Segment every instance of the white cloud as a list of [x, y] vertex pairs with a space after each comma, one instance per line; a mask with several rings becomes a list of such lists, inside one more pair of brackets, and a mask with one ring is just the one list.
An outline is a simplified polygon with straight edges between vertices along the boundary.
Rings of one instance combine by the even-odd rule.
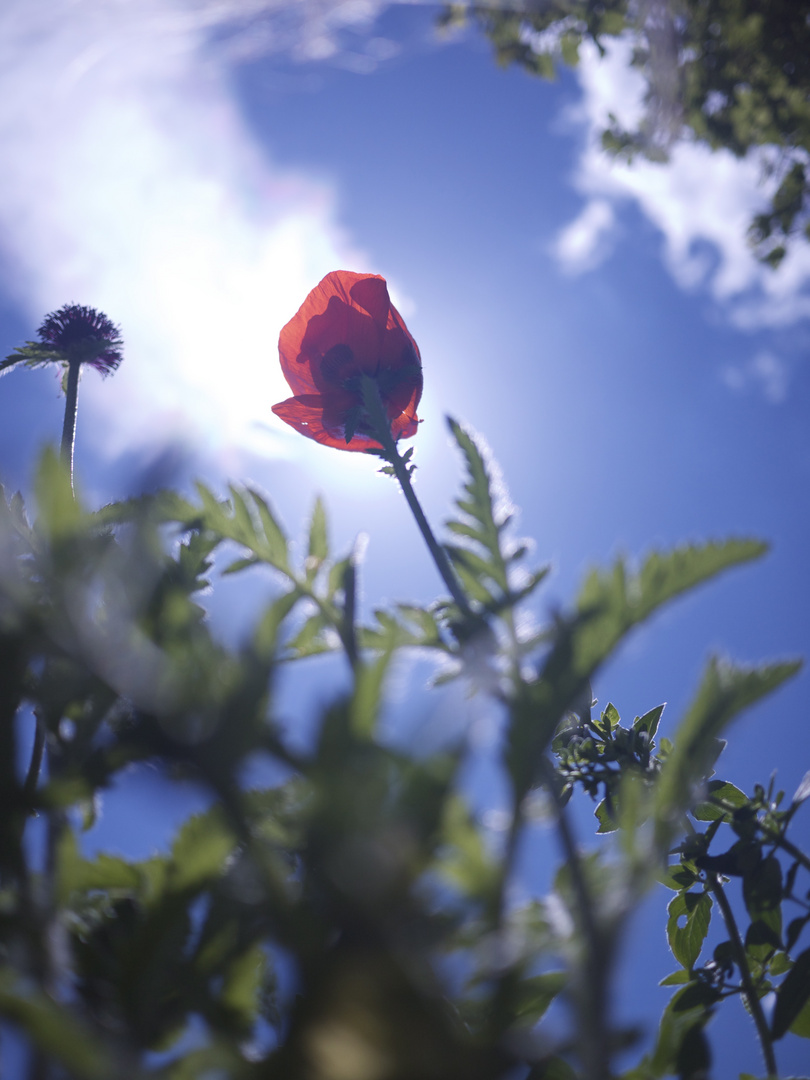
[[577, 217], [560, 231], [552, 246], [552, 251], [562, 267], [566, 272], [575, 274], [596, 268], [609, 255], [612, 245], [608, 242], [615, 225], [615, 216], [612, 205], [604, 199], [591, 199]]
[[734, 392], [742, 392], [751, 388], [758, 392], [771, 404], [780, 404], [786, 399], [789, 385], [789, 370], [786, 362], [769, 351], [761, 351], [742, 364], [728, 365], [721, 370], [721, 379]]
[[28, 312], [34, 329], [45, 312], [70, 301], [98, 306], [123, 327], [126, 362], [114, 377], [103, 382], [91, 371], [83, 381], [80, 438], [95, 438], [109, 452], [152, 443], [161, 435], [220, 450], [232, 446], [283, 452], [284, 435], [271, 439], [261, 427], [271, 419], [270, 405], [289, 394], [275, 361], [278, 332], [319, 277], [337, 266], [367, 267], [336, 224], [329, 187], [273, 166], [242, 122], [228, 80], [228, 65], [248, 51], [279, 49], [305, 57], [349, 23], [368, 23], [379, 4], [308, 0], [291, 5], [279, 0], [71, 0], [6, 0], [0, 15], [0, 222], [7, 287]]
[[578, 77], [584, 94], [581, 103], [567, 114], [568, 121], [584, 126], [587, 138], [573, 178], [576, 188], [589, 200], [582, 216], [561, 231], [556, 241], [556, 254], [566, 270], [592, 268], [585, 258], [578, 267], [566, 255], [564, 240], [585, 217], [592, 205], [607, 201], [612, 205], [633, 201], [663, 235], [663, 258], [676, 281], [684, 289], [706, 289], [731, 320], [742, 328], [788, 325], [810, 315], [810, 245], [796, 243], [776, 272], [756, 261], [745, 236], [753, 215], [768, 203], [769, 186], [762, 185], [763, 155], [754, 152], [741, 160], [723, 150], [712, 152], [698, 143], [682, 142], [675, 146], [666, 167], [638, 158], [631, 164], [609, 158], [601, 149], [600, 138], [612, 112], [623, 126], [632, 128], [641, 116], [644, 84], [641, 75], [628, 65], [630, 42], [622, 40], [608, 44], [608, 55], [601, 60], [594, 47], [582, 46]]

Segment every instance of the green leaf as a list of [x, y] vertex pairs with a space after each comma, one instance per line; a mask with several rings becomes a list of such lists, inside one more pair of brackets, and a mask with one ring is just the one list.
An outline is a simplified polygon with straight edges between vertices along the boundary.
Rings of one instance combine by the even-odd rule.
[[56, 861], [56, 894], [61, 905], [67, 905], [73, 896], [94, 892], [113, 893], [119, 891], [135, 893], [141, 885], [142, 877], [137, 867], [118, 857], [101, 854], [93, 860], [86, 860], [80, 854], [76, 838], [72, 829], [64, 828], [60, 837]]
[[257, 511], [268, 553], [268, 561], [279, 569], [285, 572], [289, 572], [289, 558], [288, 541], [282, 528], [274, 516], [267, 502], [256, 489], [249, 488], [248, 492]]
[[[576, 615], [558, 622], [555, 642], [544, 663], [540, 678], [525, 688], [525, 698], [514, 705], [508, 735], [506, 762], [518, 796], [522, 797], [534, 781], [537, 760], [546, 748], [560, 719], [585, 690], [587, 682], [630, 630], [671, 599], [728, 568], [760, 556], [767, 546], [754, 540], [732, 540], [722, 543], [682, 547], [666, 554], [654, 553], [646, 559], [638, 572], [632, 574], [622, 559], [607, 573], [594, 571], [589, 575], [580, 593]], [[782, 674], [783, 679], [796, 668]], [[665, 784], [665, 794], [671, 793]]]
[[383, 684], [398, 642], [398, 633], [392, 632], [388, 636], [379, 654], [373, 661], [360, 665], [356, 671], [354, 692], [350, 705], [351, 728], [356, 735], [366, 738], [371, 738], [375, 732], [381, 709]]
[[237, 559], [232, 562], [220, 572], [224, 575], [230, 575], [252, 567], [258, 565], [260, 561], [256, 556], [252, 555], [251, 556]]
[[466, 803], [460, 795], [455, 795], [446, 800], [442, 834], [445, 850], [438, 865], [439, 873], [469, 896], [482, 901], [488, 900], [497, 886], [499, 874], [498, 866], [489, 852], [481, 831], [476, 825]]
[[642, 716], [635, 719], [633, 729], [635, 733], [646, 732], [651, 743], [654, 738], [662, 715], [666, 704], [662, 704], [650, 710]]
[[462, 496], [455, 501], [461, 517], [446, 522], [449, 531], [469, 542], [464, 546], [450, 544], [445, 546], [468, 595], [487, 610], [495, 614], [513, 606], [528, 595], [545, 576], [545, 569], [530, 576], [513, 592], [510, 585], [510, 570], [526, 553], [526, 545], [508, 542], [504, 535], [510, 520], [505, 490], [496, 466], [479, 444], [479, 438], [448, 416], [447, 423], [465, 461], [467, 473]]
[[695, 1024], [686, 1031], [676, 1054], [675, 1064], [680, 1080], [701, 1080], [709, 1076], [712, 1060], [710, 1048], [701, 1024]]
[[799, 661], [769, 664], [756, 668], [736, 667], [715, 657], [709, 662], [697, 694], [680, 725], [675, 737], [675, 747], [662, 766], [656, 797], [656, 815], [659, 832], [669, 835], [682, 811], [691, 803], [693, 786], [704, 777], [717, 756], [717, 738], [739, 712], [771, 692], [798, 672], [801, 666]]
[[690, 974], [686, 969], [682, 968], [661, 979], [658, 985], [663, 986], [682, 985], [690, 981]]
[[565, 971], [546, 973], [522, 980], [515, 989], [512, 1005], [514, 1017], [520, 1025], [534, 1025], [543, 1017], [554, 999], [567, 985], [569, 977]]
[[52, 541], [57, 541], [73, 535], [77, 532], [82, 515], [71, 488], [69, 469], [52, 448], [48, 447], [42, 452], [34, 482], [34, 487], [38, 510], [38, 522]]
[[782, 915], [781, 906], [783, 897], [781, 865], [776, 857], [772, 855], [766, 858], [758, 860], [743, 873], [743, 897], [751, 923], [746, 936], [746, 951], [757, 960], [764, 961], [776, 949], [781, 948]]
[[235, 839], [219, 806], [206, 812], [194, 815], [185, 822], [174, 839], [171, 852], [172, 861], [167, 883], [169, 890], [175, 893], [197, 890], [207, 882], [220, 876], [226, 859], [234, 849]]
[[308, 563], [317, 569], [328, 556], [329, 552], [326, 515], [324, 505], [319, 496], [315, 502], [309, 529], [308, 550]]
[[655, 552], [648, 556], [636, 574], [631, 574], [623, 561], [617, 562], [609, 573], [592, 572], [587, 579], [578, 599], [579, 613], [593, 616], [584, 620], [576, 642], [578, 665], [589, 672], [608, 655], [627, 632], [669, 601], [729, 568], [759, 557], [767, 551], [767, 544], [752, 540], [730, 540], [725, 542], [683, 546], [667, 553]]
[[690, 1030], [696, 1026], [703, 1026], [711, 1017], [713, 1008], [720, 996], [717, 990], [705, 984], [692, 982], [675, 994], [668, 1004], [661, 1019], [656, 1047], [650, 1060], [648, 1075], [654, 1077], [662, 1077], [676, 1071], [676, 1061], [681, 1048]]
[[333, 631], [332, 623], [320, 609], [307, 619], [292, 639], [287, 642], [287, 648], [293, 658], [300, 659], [335, 650], [338, 646], [337, 636]]
[[247, 950], [230, 963], [225, 976], [220, 997], [221, 1002], [235, 1018], [238, 1024], [245, 1032], [249, 1031], [256, 1018], [259, 1002], [259, 995], [263, 983], [267, 961], [263, 949], [257, 944]]
[[777, 952], [772, 958], [769, 965], [769, 971], [771, 975], [776, 976], [784, 974], [793, 967], [793, 960], [784, 952]]
[[683, 892], [676, 896], [668, 906], [667, 935], [671, 950], [680, 964], [690, 972], [699, 956], [707, 934], [711, 917], [712, 899], [708, 892], [693, 893]]
[[[789, 1031], [810, 1038], [810, 949], [803, 952], [797, 957], [793, 966], [778, 989], [776, 1003], [773, 1014], [772, 1033], [774, 1039], [780, 1039]], [[807, 1013], [806, 1018], [801, 1015]]]
[[690, 888], [693, 884], [699, 880], [698, 872], [681, 863], [667, 867], [662, 873], [657, 874], [657, 880], [666, 887], [677, 892]]
[[711, 821], [729, 818], [734, 813], [723, 809], [717, 802], [724, 802], [736, 809], [748, 805], [749, 801], [746, 795], [738, 788], [732, 784], [721, 780], [711, 780], [708, 785], [708, 799], [698, 804], [693, 811], [693, 815], [697, 820], [706, 821]]
[[252, 641], [253, 647], [258, 656], [266, 661], [270, 661], [276, 653], [280, 629], [284, 620], [291, 612], [303, 595], [298, 589], [294, 588], [271, 603], [266, 609], [255, 628]]
[[599, 826], [597, 830], [597, 834], [604, 834], [614, 832], [618, 829], [618, 824], [609, 808], [607, 799], [603, 799], [597, 806], [594, 811], [594, 815], [599, 822]]

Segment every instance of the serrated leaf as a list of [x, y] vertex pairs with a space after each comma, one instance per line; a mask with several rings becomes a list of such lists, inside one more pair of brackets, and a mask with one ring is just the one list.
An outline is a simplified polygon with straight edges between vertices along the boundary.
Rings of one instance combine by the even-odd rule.
[[[473, 434], [448, 417], [448, 426], [464, 458], [467, 470], [463, 496], [456, 500], [456, 505], [463, 515], [461, 519], [448, 521], [447, 526], [455, 535], [471, 540], [480, 550], [448, 544], [448, 550], [465, 585], [476, 589], [481, 595], [480, 602], [486, 605], [496, 604], [510, 592], [508, 566], [517, 560], [525, 549], [504, 546], [502, 539], [510, 518], [501, 504], [505, 502], [504, 492], [496, 489], [502, 483], [493, 477], [494, 466], [487, 462]], [[493, 591], [486, 587], [482, 578], [488, 579], [494, 587], [496, 595], [486, 596]]]
[[259, 564], [260, 560], [255, 556], [236, 559], [221, 571], [223, 576], [230, 575], [255, 566]]
[[231, 535], [250, 549], [255, 551], [260, 545], [260, 540], [257, 528], [243, 495], [234, 485], [229, 485], [230, 500], [233, 510]]
[[263, 531], [268, 550], [268, 561], [279, 569], [288, 572], [289, 568], [289, 547], [287, 538], [282, 528], [274, 516], [268, 503], [257, 490], [249, 487], [248, 491], [256, 508]]
[[730, 567], [760, 556], [767, 546], [757, 541], [733, 540], [728, 542], [678, 548], [667, 554], [654, 553], [646, 559], [639, 571], [633, 575], [621, 559], [606, 573], [594, 571], [588, 577], [580, 593], [577, 614], [557, 623], [555, 643], [544, 663], [540, 678], [525, 689], [525, 700], [513, 706], [506, 753], [507, 766], [520, 798], [534, 781], [537, 758], [545, 751], [561, 718], [583, 692], [588, 681], [630, 630], [648, 617], [662, 605], [690, 588]]
[[715, 658], [709, 662], [698, 691], [675, 736], [675, 746], [662, 767], [656, 794], [656, 815], [659, 831], [669, 832], [681, 812], [691, 802], [693, 786], [706, 775], [717, 754], [716, 739], [737, 714], [777, 688], [800, 670], [801, 662], [774, 663], [755, 668], [743, 668]]
[[286, 644], [287, 650], [293, 658], [298, 659], [318, 655], [322, 653], [332, 651], [338, 647], [337, 635], [332, 633], [332, 625], [321, 610], [317, 610], [314, 614], [307, 618], [299, 630]]

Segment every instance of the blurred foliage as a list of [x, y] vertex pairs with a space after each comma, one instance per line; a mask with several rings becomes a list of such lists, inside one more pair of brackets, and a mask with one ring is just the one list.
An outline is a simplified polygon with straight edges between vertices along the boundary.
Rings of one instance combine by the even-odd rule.
[[576, 66], [583, 41], [591, 41], [604, 56], [606, 39], [622, 36], [632, 44], [631, 64], [645, 79], [644, 114], [635, 130], [624, 130], [614, 116], [603, 136], [604, 150], [631, 159], [636, 153], [664, 163], [675, 141], [691, 138], [742, 157], [754, 148], [767, 148], [760, 160], [765, 177], [776, 182], [769, 209], [753, 218], [748, 237], [762, 260], [776, 268], [796, 238], [810, 239], [810, 3], [806, 0], [519, 0], [450, 4], [444, 9], [439, 22], [446, 27], [472, 21], [491, 39], [499, 65], [515, 64], [535, 75], [553, 79], [557, 63]]
[[[615, 1054], [633, 1048], [639, 1033], [617, 1028], [610, 1008], [614, 962], [638, 902], [652, 888], [672, 890], [666, 926], [676, 969], [664, 982], [674, 990], [653, 1047], [625, 1077], [706, 1076], [711, 1016], [729, 997], [744, 999], [772, 1075], [774, 1047], [781, 1038], [810, 1037], [809, 860], [787, 834], [810, 788], [806, 782], [788, 805], [770, 786], [748, 795], [713, 774], [727, 727], [741, 710], [775, 689], [799, 668], [794, 661], [744, 668], [713, 658], [685, 716], [660, 738], [663, 705], [648, 708], [627, 727], [612, 703], [595, 715], [589, 682], [629, 632], [678, 595], [764, 553], [764, 544], [743, 539], [683, 547], [590, 573], [574, 606], [538, 630], [522, 612], [546, 573], [525, 568], [530, 545], [512, 539], [509, 504], [496, 468], [471, 431], [450, 422], [466, 473], [445, 546], [470, 605], [463, 613], [450, 600], [380, 609], [363, 621], [357, 602], [359, 554], [332, 555], [325, 505], [315, 503], [303, 551], [296, 548], [259, 490], [233, 487], [225, 500], [200, 485], [194, 499], [168, 491], [87, 511], [73, 498], [69, 476], [53, 452], [44, 453], [37, 474], [33, 525], [20, 495], [0, 498], [0, 799], [0, 1017], [29, 1046], [29, 1080], [140, 1078], [284, 1078], [288, 1080], [479, 1080], [615, 1076]], [[499, 768], [512, 796], [495, 831], [463, 779], [472, 746], [461, 736], [439, 749], [397, 750], [381, 733], [387, 675], [397, 656], [414, 649], [436, 660], [440, 680], [461, 679], [503, 718]], [[210, 808], [186, 820], [168, 850], [143, 860], [83, 853], [82, 832], [92, 828], [99, 803], [123, 771], [148, 761], [170, 779], [195, 779], [210, 794]], [[348, 689], [326, 707], [305, 750], [276, 714], [276, 685], [326, 650], [345, 656]], [[218, 642], [204, 610], [216, 567], [224, 575], [265, 575], [268, 601], [240, 647]], [[517, 861], [548, 851], [538, 820], [552, 825], [564, 853], [547, 895], [526, 898]], [[599, 838], [586, 854], [574, 834], [568, 802], [593, 798]], [[242, 778], [258, 759], [273, 760], [279, 780], [270, 787], [247, 788]], [[35, 727], [38, 735], [31, 766], [20, 767], [20, 742]], [[717, 926], [720, 942], [707, 954], [709, 930]], [[760, 1000], [776, 996], [767, 1021]], [[40, 776], [37, 744], [48, 762]]]

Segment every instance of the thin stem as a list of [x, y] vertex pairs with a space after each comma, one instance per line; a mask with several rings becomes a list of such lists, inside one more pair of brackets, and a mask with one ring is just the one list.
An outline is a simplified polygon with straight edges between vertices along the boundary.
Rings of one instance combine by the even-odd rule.
[[719, 906], [730, 938], [736, 962], [740, 971], [743, 988], [748, 1007], [756, 1027], [769, 1077], [778, 1077], [775, 1055], [766, 1019], [764, 1015], [759, 997], [754, 987], [743, 944], [734, 915], [718, 874], [711, 872], [706, 874], [709, 886]]
[[71, 484], [73, 489], [73, 463], [79, 388], [80, 362], [72, 360], [68, 366], [64, 420], [61, 444], [61, 459], [69, 468]]
[[[759, 828], [763, 835], [769, 842], [782, 849], [789, 854], [810, 873], [810, 858], [783, 835], [766, 824], [759, 822]], [[729, 814], [733, 814], [737, 808], [732, 804], [716, 797], [709, 800], [720, 809]]]
[[765, 826], [761, 826], [763, 834], [769, 841], [789, 854], [807, 870], [810, 871], [810, 858], [791, 842], [781, 835], [774, 832]]
[[44, 752], [46, 736], [45, 726], [40, 717], [37, 715], [34, 739], [29, 767], [24, 784], [24, 795], [27, 800], [32, 799], [37, 787]]
[[473, 613], [445, 551], [437, 541], [413, 489], [408, 467], [399, 453], [390, 429], [390, 422], [382, 403], [376, 382], [370, 376], [363, 376], [363, 397], [375, 434], [385, 450], [386, 458], [392, 466], [406, 499], [438, 570], [454, 601], [464, 616], [471, 617]]
[[546, 785], [555, 803], [558, 833], [570, 874], [585, 943], [585, 957], [583, 965], [582, 993], [584, 1001], [582, 1032], [582, 1054], [587, 1076], [592, 1080], [609, 1080], [609, 1041], [606, 1021], [607, 1005], [607, 980], [608, 966], [603, 937], [597, 925], [594, 908], [573, 834], [560, 795], [558, 778], [548, 759], [544, 757], [541, 766]]

